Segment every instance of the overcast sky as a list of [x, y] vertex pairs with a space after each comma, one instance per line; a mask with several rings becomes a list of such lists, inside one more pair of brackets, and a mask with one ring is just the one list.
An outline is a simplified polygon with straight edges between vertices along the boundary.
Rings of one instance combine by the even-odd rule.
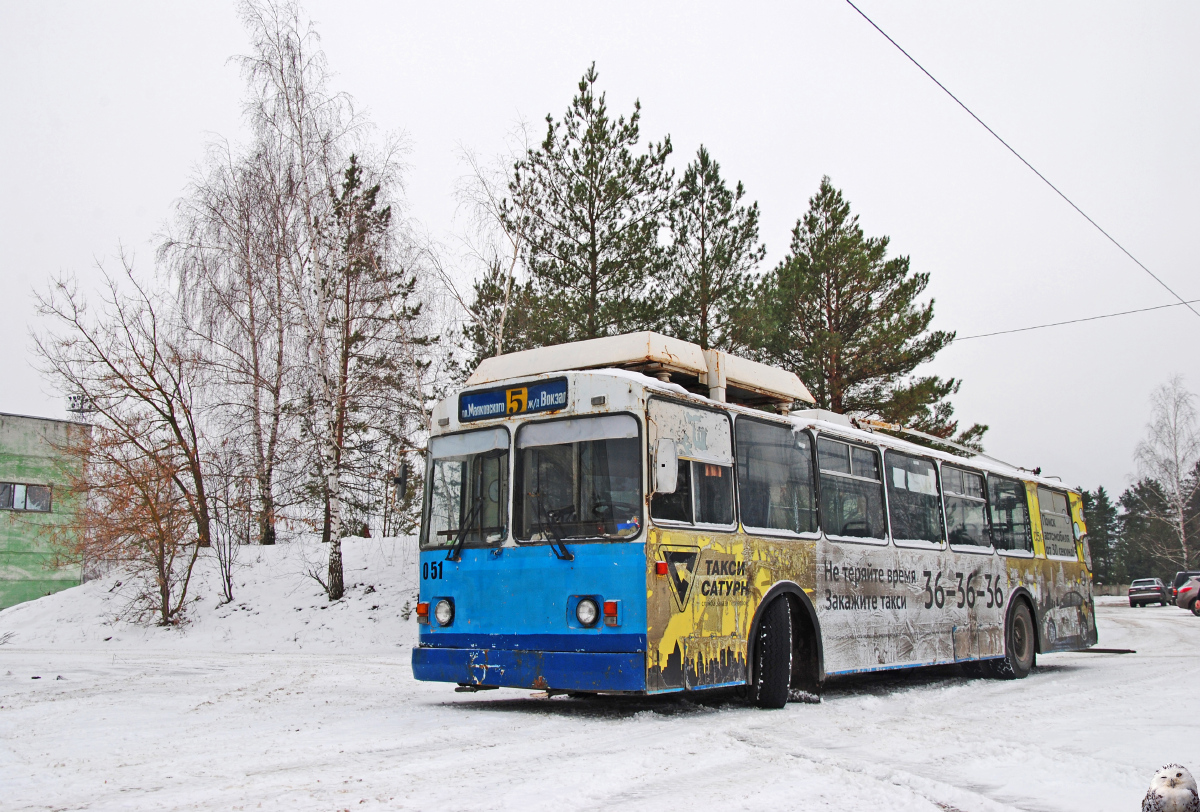
[[[930, 273], [938, 327], [969, 335], [1170, 303], [1171, 297], [1057, 197], [843, 2], [740, 3], [477, 4], [308, 1], [339, 89], [351, 93], [382, 133], [408, 134], [407, 209], [430, 234], [452, 242], [460, 145], [495, 154], [516, 121], [562, 115], [586, 66], [594, 60], [612, 112], [628, 112], [641, 99], [645, 139], [673, 138], [675, 167], [683, 167], [701, 143], [761, 207], [768, 269], [785, 253], [792, 227], [825, 174], [845, 193], [868, 235], [889, 235], [895, 252], [911, 256], [914, 269]], [[88, 278], [123, 245], [149, 274], [163, 224], [213, 138], [242, 139], [242, 81], [230, 58], [248, 48], [232, 2], [12, 2], [0, 3], [0, 153], [4, 165], [0, 195], [0, 331], [4, 388], [0, 411], [62, 417], [64, 404], [35, 370], [28, 332], [37, 325], [31, 291], [59, 272]], [[860, 7], [1078, 204], [1185, 298], [1200, 298], [1194, 238], [1200, 207], [1198, 5], [1190, 3], [905, 3], [862, 0]], [[964, 380], [954, 404], [962, 421], [988, 423], [988, 452], [1019, 465], [1041, 467], [1072, 485], [1124, 489], [1153, 388], [1177, 372], [1199, 391], [1200, 318], [1178, 307], [1121, 318], [956, 343], [939, 355], [931, 370]]]

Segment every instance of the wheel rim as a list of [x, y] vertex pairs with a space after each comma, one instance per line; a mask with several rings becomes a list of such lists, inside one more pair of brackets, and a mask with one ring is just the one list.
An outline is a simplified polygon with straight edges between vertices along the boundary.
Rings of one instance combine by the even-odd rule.
[[1022, 614], [1018, 614], [1013, 625], [1013, 647], [1014, 653], [1019, 661], [1023, 663], [1028, 660], [1029, 646], [1029, 632], [1026, 619]]

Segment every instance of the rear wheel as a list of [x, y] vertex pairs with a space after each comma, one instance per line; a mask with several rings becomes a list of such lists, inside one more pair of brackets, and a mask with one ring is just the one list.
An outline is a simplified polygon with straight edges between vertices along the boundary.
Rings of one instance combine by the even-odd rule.
[[1194, 600], [1190, 603], [1189, 608], [1193, 615], [1200, 616], [1200, 600]]
[[789, 601], [784, 597], [778, 597], [764, 610], [758, 629], [755, 650], [755, 673], [752, 697], [755, 705], [762, 708], [783, 708], [787, 702], [791, 677], [792, 635]]
[[1019, 600], [1011, 609], [1005, 631], [1005, 658], [994, 661], [994, 672], [997, 677], [1008, 679], [1019, 679], [1027, 676], [1035, 664], [1035, 633], [1033, 621], [1028, 605]]

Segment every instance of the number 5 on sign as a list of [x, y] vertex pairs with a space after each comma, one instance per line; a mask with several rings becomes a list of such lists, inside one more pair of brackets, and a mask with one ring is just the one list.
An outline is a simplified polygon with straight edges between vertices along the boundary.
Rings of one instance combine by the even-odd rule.
[[527, 388], [519, 388], [515, 389], [507, 390], [507, 414], [512, 415], [521, 413], [525, 411], [527, 404]]

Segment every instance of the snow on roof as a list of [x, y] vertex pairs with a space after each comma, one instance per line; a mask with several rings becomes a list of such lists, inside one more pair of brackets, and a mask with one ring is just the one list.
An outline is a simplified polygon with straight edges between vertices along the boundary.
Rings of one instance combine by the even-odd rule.
[[705, 350], [695, 344], [649, 331], [645, 331], [532, 349], [484, 359], [464, 384], [470, 387], [506, 380], [554, 372], [603, 368], [631, 368], [654, 374], [681, 376], [720, 392], [723, 400], [727, 388], [743, 393], [750, 399], [784, 402], [814, 402], [808, 390], [794, 373], [717, 350]]

